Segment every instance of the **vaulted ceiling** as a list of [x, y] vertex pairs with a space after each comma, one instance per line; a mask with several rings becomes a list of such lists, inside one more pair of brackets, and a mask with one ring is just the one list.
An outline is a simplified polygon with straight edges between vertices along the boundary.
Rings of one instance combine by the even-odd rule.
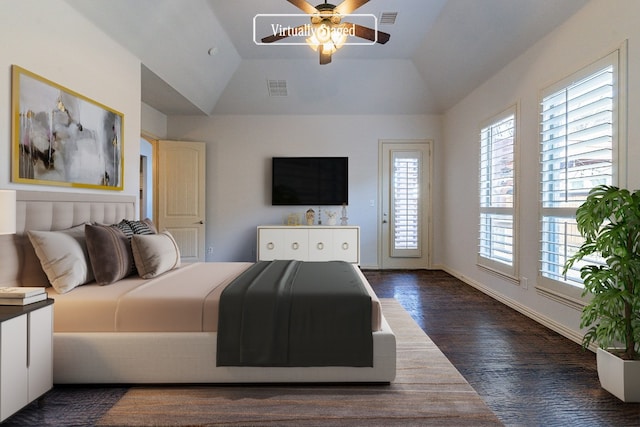
[[[222, 114], [437, 114], [446, 111], [488, 78], [584, 6], [590, 0], [371, 0], [353, 12], [365, 15], [359, 18], [378, 25], [378, 29], [392, 35], [388, 43], [346, 45], [336, 52], [330, 64], [320, 66], [317, 52], [304, 45], [256, 44], [262, 37], [272, 34], [271, 16], [293, 15], [282, 22], [305, 24], [309, 21], [297, 7], [285, 0], [91, 0], [65, 0], [74, 8], [141, 60], [142, 101], [167, 115], [188, 114], [209, 115]], [[286, 87], [286, 96], [269, 96], [268, 81], [276, 81]], [[398, 13], [394, 24], [380, 24], [381, 13]]]

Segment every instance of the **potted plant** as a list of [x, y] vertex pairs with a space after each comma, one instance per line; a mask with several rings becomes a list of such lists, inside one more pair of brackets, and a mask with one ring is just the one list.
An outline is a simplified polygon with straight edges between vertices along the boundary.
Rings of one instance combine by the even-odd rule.
[[[639, 354], [640, 332], [640, 191], [633, 192], [613, 186], [602, 185], [592, 188], [585, 201], [576, 211], [577, 227], [584, 241], [575, 254], [569, 258], [564, 267], [564, 274], [579, 261], [587, 262], [579, 268], [584, 284], [583, 296], [590, 296], [590, 301], [582, 310], [580, 328], [588, 327], [581, 343], [585, 349], [592, 343], [598, 343], [597, 358], [598, 373], [601, 386], [625, 402], [640, 402], [640, 358]], [[588, 263], [589, 258], [600, 257], [604, 263]], [[625, 379], [629, 375], [636, 378]]]

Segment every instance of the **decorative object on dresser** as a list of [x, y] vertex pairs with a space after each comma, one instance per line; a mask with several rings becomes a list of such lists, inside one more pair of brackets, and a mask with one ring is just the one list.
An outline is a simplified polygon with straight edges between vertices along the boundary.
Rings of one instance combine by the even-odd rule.
[[43, 287], [0, 287], [0, 305], [25, 305], [41, 301], [47, 299], [47, 295]]
[[315, 213], [313, 209], [308, 209], [305, 214], [306, 220], [307, 225], [312, 226], [314, 223]]
[[0, 378], [0, 423], [31, 402], [43, 395], [53, 387], [53, 366], [52, 345], [53, 317], [53, 299], [49, 299], [25, 306], [0, 306]]
[[340, 225], [344, 226], [348, 225], [348, 221], [347, 210], [346, 204], [343, 204], [342, 207], [342, 212], [341, 223]]
[[334, 226], [332, 225], [337, 225], [337, 212], [329, 210], [326, 211], [327, 218], [328, 216], [327, 225]]

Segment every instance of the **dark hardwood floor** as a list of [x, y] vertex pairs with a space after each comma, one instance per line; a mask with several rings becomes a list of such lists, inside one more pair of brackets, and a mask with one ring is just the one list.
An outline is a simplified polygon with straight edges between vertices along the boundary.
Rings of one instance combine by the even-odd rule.
[[[444, 272], [420, 270], [416, 271], [364, 271], [379, 297], [397, 299], [485, 401], [490, 408], [506, 426], [640, 426], [640, 404], [625, 404], [601, 388], [598, 382], [594, 353], [583, 351], [579, 345], [561, 336]], [[62, 387], [57, 386], [45, 396], [43, 408], [34, 402], [4, 422], [1, 426], [42, 426], [59, 427], [71, 425], [82, 426], [94, 425], [106, 411], [122, 397], [129, 387], [80, 386]]]
[[640, 404], [623, 403], [600, 387], [597, 376], [595, 354], [589, 351], [583, 351], [581, 346], [567, 339], [444, 272], [420, 270], [416, 271], [364, 271], [365, 275], [380, 298], [396, 298], [455, 366], [506, 426], [640, 426]]

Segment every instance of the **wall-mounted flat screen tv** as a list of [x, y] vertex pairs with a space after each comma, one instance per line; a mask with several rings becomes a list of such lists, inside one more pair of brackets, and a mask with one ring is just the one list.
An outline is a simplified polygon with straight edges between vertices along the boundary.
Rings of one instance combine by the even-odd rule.
[[348, 204], [348, 157], [272, 157], [272, 205], [338, 206], [344, 204]]

